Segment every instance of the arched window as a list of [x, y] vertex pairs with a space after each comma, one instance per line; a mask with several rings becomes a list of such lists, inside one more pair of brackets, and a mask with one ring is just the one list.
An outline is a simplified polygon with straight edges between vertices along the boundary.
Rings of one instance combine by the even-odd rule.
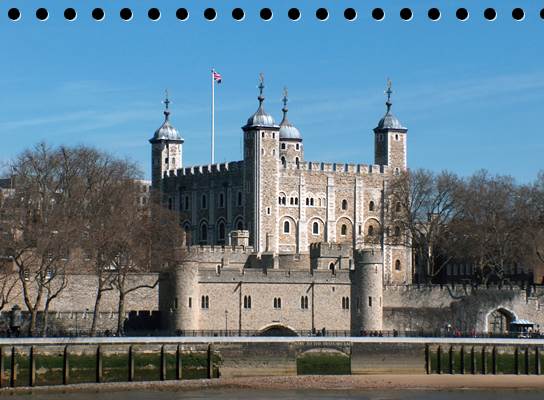
[[284, 143], [281, 144], [281, 149], [284, 150], [286, 149], [286, 144]]
[[306, 206], [309, 206], [310, 204], [310, 200], [307, 196], [306, 201]]
[[290, 225], [289, 221], [284, 221], [284, 223], [283, 232], [287, 234], [290, 233]]
[[204, 193], [201, 198], [201, 207], [202, 209], [206, 209], [207, 207], [207, 197]]
[[204, 309], [208, 309], [209, 307], [209, 297], [206, 295], [201, 297], [201, 308]]
[[201, 225], [200, 234], [200, 241], [204, 243], [207, 241], [208, 228], [206, 223], [202, 223]]
[[237, 230], [242, 230], [244, 229], [243, 224], [243, 223], [240, 219], [237, 223]]
[[295, 197], [295, 205], [298, 205], [298, 197]]
[[342, 202], [341, 206], [342, 210], [347, 210], [348, 206], [348, 204], [347, 200], [343, 199], [345, 200], [342, 200]]
[[274, 308], [275, 309], [281, 309], [281, 298], [274, 298], [273, 302]]
[[397, 259], [395, 262], [395, 269], [396, 271], [400, 271], [401, 269], [401, 264], [400, 260]]
[[314, 235], [318, 235], [319, 233], [319, 224], [316, 220], [316, 222], [313, 222], [312, 228], [312, 232]]
[[299, 158], [297, 157], [296, 156], [295, 161], [297, 168], [300, 166], [299, 162]]
[[368, 236], [373, 236], [374, 234], [374, 228], [371, 224], [368, 228]]
[[219, 207], [222, 208], [224, 207], [224, 193], [220, 193], [219, 196]]
[[284, 156], [281, 157], [281, 162], [284, 167], [286, 166], [286, 160]]
[[301, 309], [308, 309], [308, 296], [301, 296]]
[[238, 193], [237, 204], [238, 206], [242, 206], [242, 193], [240, 190]]
[[373, 201], [370, 201], [369, 204], [369, 211], [374, 211], [375, 206]]
[[290, 205], [294, 205], [294, 198], [292, 197], [290, 197]]
[[402, 211], [401, 210], [401, 203], [399, 202], [397, 202], [395, 207], [395, 211], [398, 212]]
[[310, 206], [314, 206], [314, 198], [310, 198]]
[[244, 296], [244, 308], [247, 309], [251, 309], [251, 296]]
[[300, 146], [297, 142], [296, 146], [296, 150], [299, 150], [300, 148]]
[[335, 269], [335, 265], [332, 261], [329, 265], [329, 270], [334, 271]]
[[220, 222], [219, 224], [218, 231], [218, 237], [220, 241], [224, 241], [225, 239], [225, 224], [224, 222]]
[[347, 235], [347, 225], [343, 224], [341, 227], [341, 235], [343, 236]]
[[399, 236], [401, 235], [401, 231], [399, 226], [396, 226], [394, 230], [395, 236]]
[[349, 297], [342, 297], [342, 309], [347, 310], [349, 310]]

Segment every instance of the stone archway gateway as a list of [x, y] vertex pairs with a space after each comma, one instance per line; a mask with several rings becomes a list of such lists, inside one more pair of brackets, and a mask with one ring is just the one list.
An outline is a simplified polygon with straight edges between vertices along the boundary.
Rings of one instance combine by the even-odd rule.
[[501, 307], [494, 310], [490, 312], [487, 316], [487, 332], [494, 334], [500, 334], [507, 333], [510, 329], [510, 323], [517, 319], [514, 313], [506, 309]]
[[274, 324], [265, 327], [258, 332], [257, 336], [285, 336], [289, 337], [298, 336], [297, 332], [291, 328], [287, 326], [280, 324]]

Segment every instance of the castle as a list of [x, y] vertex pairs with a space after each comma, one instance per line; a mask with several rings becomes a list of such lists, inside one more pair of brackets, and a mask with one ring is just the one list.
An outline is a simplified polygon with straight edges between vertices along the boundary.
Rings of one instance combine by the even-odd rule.
[[[387, 90], [386, 112], [373, 130], [375, 155], [373, 165], [305, 161], [303, 135], [288, 119], [287, 92], [283, 100], [283, 118], [279, 124], [264, 110], [264, 85], [261, 77], [257, 110], [243, 127], [243, 161], [183, 168], [183, 138], [170, 122], [169, 99], [165, 101], [165, 121], [150, 140], [152, 151], [152, 188], [159, 192], [166, 207], [179, 212], [180, 222], [186, 233], [187, 250], [184, 262], [162, 276], [159, 291], [159, 307], [164, 327], [177, 333], [229, 331], [265, 333], [271, 331], [291, 332], [342, 331], [348, 334], [386, 330], [415, 330], [453, 323], [466, 329], [493, 330], [498, 323], [502, 329], [517, 318], [534, 319], [533, 308], [541, 309], [538, 299], [528, 307], [530, 294], [512, 289], [506, 295], [504, 290], [464, 293], [467, 309], [475, 308], [472, 316], [463, 316], [463, 311], [452, 308], [453, 294], [440, 299], [441, 289], [434, 287], [428, 293], [412, 284], [414, 272], [411, 247], [406, 240], [386, 240], [393, 235], [399, 237], [405, 234], [394, 222], [400, 211], [387, 197], [387, 186], [393, 176], [407, 169], [407, 130], [392, 113], [391, 86]], [[450, 308], [439, 316], [427, 316], [436, 303]], [[425, 295], [434, 303], [425, 305]]]

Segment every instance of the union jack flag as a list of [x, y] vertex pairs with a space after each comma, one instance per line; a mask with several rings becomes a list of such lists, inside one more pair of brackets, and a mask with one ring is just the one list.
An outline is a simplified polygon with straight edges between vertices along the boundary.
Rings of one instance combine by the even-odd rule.
[[212, 70], [213, 79], [219, 84], [221, 83], [222, 79], [221, 74], [220, 74], [214, 70]]

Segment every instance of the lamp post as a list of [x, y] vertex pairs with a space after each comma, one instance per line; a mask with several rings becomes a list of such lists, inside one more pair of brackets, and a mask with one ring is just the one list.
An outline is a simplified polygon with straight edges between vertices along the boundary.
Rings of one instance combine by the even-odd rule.
[[228, 310], [225, 310], [225, 336], [227, 336], [228, 324]]

